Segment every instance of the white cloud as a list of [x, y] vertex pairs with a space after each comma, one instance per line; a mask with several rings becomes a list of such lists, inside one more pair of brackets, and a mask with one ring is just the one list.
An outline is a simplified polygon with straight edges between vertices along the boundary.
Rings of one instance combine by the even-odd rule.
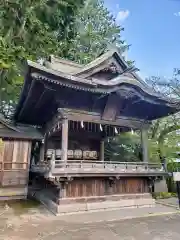
[[130, 14], [130, 11], [128, 10], [122, 10], [118, 12], [116, 19], [117, 22], [121, 22], [125, 20]]
[[180, 12], [177, 12], [173, 14], [177, 17], [180, 17]]

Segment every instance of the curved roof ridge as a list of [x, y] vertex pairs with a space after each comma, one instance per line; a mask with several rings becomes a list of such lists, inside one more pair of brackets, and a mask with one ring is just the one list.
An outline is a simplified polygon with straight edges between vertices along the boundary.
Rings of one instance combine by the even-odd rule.
[[128, 67], [128, 65], [120, 54], [117, 50], [113, 49], [112, 49], [108, 51], [98, 57], [89, 63], [87, 64], [78, 72], [75, 74], [77, 75], [81, 74], [89, 70], [98, 66], [107, 60], [109, 60], [114, 54], [116, 59], [117, 57], [117, 61], [121, 62], [124, 66], [124, 67]]
[[[77, 83], [89, 86], [91, 88], [96, 89], [100, 88], [108, 89], [107, 93], [108, 92], [116, 91], [113, 89], [117, 89], [120, 85], [125, 84], [133, 85], [139, 87], [141, 90], [149, 95], [154, 96], [167, 102], [168, 101], [167, 97], [164, 97], [161, 93], [157, 92], [152, 88], [144, 81], [143, 80], [127, 76], [124, 76], [123, 74], [116, 77], [109, 81], [104, 80], [100, 80], [96, 78], [89, 79], [83, 78], [79, 76], [72, 76], [71, 74], [63, 73], [59, 71], [51, 69], [48, 68], [39, 64], [28, 60], [28, 66], [33, 67], [45, 72], [49, 73], [58, 77], [66, 79], [73, 84]], [[173, 102], [180, 102], [176, 100], [170, 99], [172, 103]], [[33, 76], [40, 75], [37, 73], [32, 73]], [[55, 82], [59, 82], [57, 79]]]
[[106, 86], [113, 89], [115, 87], [117, 87], [123, 84], [128, 84], [130, 85], [139, 87], [141, 90], [149, 95], [154, 96], [165, 101], [171, 100], [172, 103], [179, 103], [180, 105], [180, 101], [179, 101], [176, 99], [171, 98], [171, 99], [168, 98], [163, 96], [161, 93], [156, 91], [148, 85], [145, 81], [141, 82], [136, 79], [126, 76], [122, 75], [120, 75], [115, 78], [109, 81], [101, 80], [96, 80], [98, 79], [93, 80], [97, 85]]
[[53, 62], [53, 60], [68, 64], [68, 65], [72, 65], [77, 67], [82, 68], [85, 66], [74, 61], [72, 61], [68, 59], [59, 57], [55, 55], [50, 55], [49, 58], [50, 58], [50, 62]]

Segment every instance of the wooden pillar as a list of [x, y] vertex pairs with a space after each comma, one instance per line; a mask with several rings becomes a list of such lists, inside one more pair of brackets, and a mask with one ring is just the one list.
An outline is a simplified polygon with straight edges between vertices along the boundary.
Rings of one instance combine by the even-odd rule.
[[40, 162], [41, 162], [45, 161], [45, 148], [44, 144], [41, 144], [40, 149]]
[[148, 138], [147, 129], [142, 129], [141, 132], [141, 138], [142, 148], [143, 162], [146, 162], [147, 164], [148, 160]]
[[66, 183], [65, 182], [61, 182], [59, 185], [59, 198], [65, 198], [66, 196]]
[[104, 161], [104, 140], [101, 140], [100, 145], [100, 161]]
[[52, 174], [55, 168], [55, 152], [53, 151], [50, 162], [51, 164], [50, 163], [51, 168], [51, 172], [50, 170], [51, 174]]
[[61, 147], [61, 152], [62, 150], [61, 156], [61, 160], [65, 162], [67, 161], [68, 145], [68, 119], [63, 119], [62, 122], [62, 132]]

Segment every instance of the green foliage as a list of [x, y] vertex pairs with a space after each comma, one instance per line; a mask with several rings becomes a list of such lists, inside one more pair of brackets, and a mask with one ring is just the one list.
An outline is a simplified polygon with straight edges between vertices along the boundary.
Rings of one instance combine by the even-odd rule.
[[150, 160], [153, 162], [157, 162], [161, 161], [161, 160], [164, 156], [168, 161], [176, 157], [176, 152], [180, 151], [180, 147], [178, 144], [180, 141], [180, 136], [176, 131], [176, 129], [179, 129], [179, 126], [170, 121], [170, 117], [162, 119], [153, 122], [153, 123], [149, 132], [149, 146]]
[[160, 162], [159, 153], [159, 147], [158, 143], [156, 139], [150, 139], [149, 137], [148, 142], [148, 149], [149, 157], [149, 161], [153, 163], [158, 163]]
[[77, 10], [82, 4], [81, 0], [74, 1], [70, 0], [56, 0], [52, 1], [48, 0], [26, 0], [7, 1], [3, 0], [1, 4], [0, 18], [0, 22], [2, 27], [0, 31], [6, 42], [13, 45], [13, 47], [18, 46], [24, 47], [25, 52], [27, 56], [31, 55], [34, 59], [46, 56], [55, 51], [59, 51], [59, 44], [63, 41], [68, 40], [73, 27], [73, 20]]
[[[180, 130], [180, 117], [179, 113], [173, 115], [154, 121], [151, 127], [150, 132], [149, 138], [153, 141], [157, 142], [158, 143], [157, 148], [157, 152], [159, 153], [159, 157], [162, 158], [163, 156], [167, 158], [168, 162], [176, 157], [176, 152], [180, 151], [180, 147], [178, 144], [180, 141], [179, 128]], [[179, 76], [180, 72], [177, 68], [173, 74], [172, 78], [168, 79], [163, 77], [150, 77], [147, 81], [154, 89], [164, 95], [164, 97], [170, 99], [168, 100], [174, 102], [174, 98], [175, 98], [180, 101], [180, 80]]]
[[177, 193], [173, 192], [161, 192], [159, 193], [153, 193], [153, 197], [156, 199], [165, 199], [173, 197], [177, 197]]
[[8, 116], [12, 111], [13, 107], [16, 103], [23, 81], [24, 59], [32, 60], [45, 59], [51, 54], [77, 61], [83, 63], [87, 63], [97, 57], [101, 52], [106, 50], [109, 44], [114, 44], [118, 47], [124, 45], [120, 37], [121, 27], [117, 25], [113, 17], [104, 6], [103, 1], [99, 0], [52, 0], [8, 0], [10, 1], [2, 0], [0, 6], [0, 81], [0, 112]]
[[[140, 132], [137, 131], [133, 134], [129, 132], [127, 133], [123, 133], [114, 138], [110, 139], [109, 138], [109, 142], [106, 142], [105, 149], [105, 156], [106, 160], [110, 160], [126, 162], [137, 161], [142, 161], [143, 158], [142, 155], [141, 139]], [[152, 139], [152, 130], [154, 126], [153, 124], [153, 126], [149, 132], [148, 143], [148, 147], [149, 161], [153, 163], [159, 163], [162, 161], [161, 156], [162, 154], [162, 157], [166, 157], [167, 161], [169, 161], [177, 157], [177, 152], [180, 151], [180, 147], [178, 146], [178, 142], [180, 142], [180, 136], [175, 133], [174, 131], [163, 135], [163, 141], [161, 140], [162, 136], [162, 130], [159, 134], [158, 131], [155, 136]]]
[[[131, 132], [123, 133], [112, 139], [108, 142], [106, 142], [105, 156], [107, 160], [112, 160], [116, 161], [129, 162], [133, 161], [134, 162], [138, 162], [143, 160], [142, 151], [142, 147], [140, 131], [136, 131], [133, 135]], [[149, 158], [150, 162], [159, 162], [159, 146], [157, 141], [156, 140], [148, 139], [148, 148]]]
[[172, 160], [170, 160], [167, 165], [168, 171], [171, 172], [176, 172], [180, 171], [180, 163], [178, 162], [176, 162]]
[[[180, 171], [180, 163], [173, 161], [176, 159], [171, 159], [173, 160], [169, 160], [167, 165], [167, 169], [169, 173], [178, 172]], [[171, 191], [176, 191], [177, 187], [176, 188], [176, 183], [174, 181], [172, 176], [170, 176], [166, 179], [168, 190], [168, 191], [173, 192]]]
[[77, 15], [75, 21], [76, 31], [76, 35], [71, 41], [70, 49], [68, 57], [73, 60], [79, 63], [86, 64], [90, 62], [96, 58], [101, 54], [107, 50], [108, 48], [115, 47], [123, 52], [128, 47], [125, 43], [121, 38], [121, 33], [123, 30], [116, 22], [113, 16], [104, 5], [104, 1], [100, 0], [86, 0], [84, 6], [80, 10]]
[[24, 64], [24, 59], [36, 60], [40, 58], [45, 58], [50, 54], [58, 52], [59, 54], [63, 54], [64, 49], [67, 46], [73, 31], [73, 20], [77, 11], [82, 4], [82, 0], [76, 0], [75, 2], [71, 0], [56, 0], [52, 1], [48, 0], [38, 0], [34, 1], [26, 0], [15, 0], [17, 1], [9, 0], [10, 1], [2, 0], [0, 6], [0, 62], [0, 112], [7, 116], [12, 113], [13, 107], [16, 103], [23, 81], [23, 76], [24, 74], [22, 70], [25, 69]]
[[123, 133], [119, 134], [116, 138], [110, 139], [110, 141], [105, 143], [105, 159], [108, 160], [123, 162], [130, 162], [132, 161], [137, 162], [142, 161], [141, 146], [141, 141], [139, 136], [137, 132], [133, 134], [129, 132], [126, 133]]

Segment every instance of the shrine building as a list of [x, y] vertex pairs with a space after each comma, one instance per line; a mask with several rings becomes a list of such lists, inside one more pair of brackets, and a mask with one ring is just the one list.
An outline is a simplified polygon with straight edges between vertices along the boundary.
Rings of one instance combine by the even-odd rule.
[[[10, 122], [0, 117], [0, 182], [1, 186], [0, 199], [21, 199], [27, 197], [28, 184], [35, 197], [48, 207], [53, 213], [62, 213], [114, 208], [154, 206], [155, 202], [151, 195], [152, 186], [155, 181], [167, 175], [166, 168], [159, 164], [150, 163], [148, 156], [147, 132], [153, 120], [173, 114], [180, 110], [180, 102], [171, 99], [171, 101], [152, 89], [138, 76], [134, 67], [130, 67], [116, 50], [110, 50], [87, 65], [82, 65], [56, 57], [52, 55], [43, 65], [27, 60], [27, 69], [21, 94], [12, 120]], [[142, 149], [143, 160], [136, 162], [123, 162], [123, 156], [119, 156], [119, 160], [115, 162], [104, 159], [105, 141], [125, 132], [131, 132], [137, 130], [141, 131]]]

